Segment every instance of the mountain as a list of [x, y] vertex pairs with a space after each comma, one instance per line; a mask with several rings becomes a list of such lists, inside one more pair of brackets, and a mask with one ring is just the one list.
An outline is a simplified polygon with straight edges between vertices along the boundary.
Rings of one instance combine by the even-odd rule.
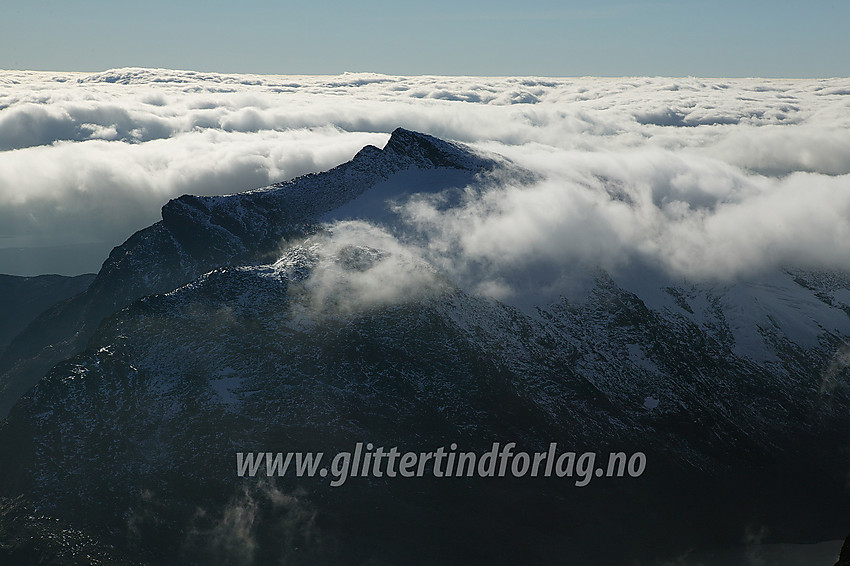
[[847, 566], [850, 562], [850, 536], [845, 541], [842, 547], [838, 562], [836, 562], [835, 566]]
[[436, 190], [465, 186], [478, 174], [495, 168], [498, 162], [474, 154], [457, 145], [424, 135], [397, 128], [383, 150], [367, 145], [352, 160], [326, 172], [309, 175], [253, 191], [222, 197], [199, 197], [184, 195], [168, 202], [162, 209], [162, 221], [138, 232], [114, 249], [89, 287], [65, 303], [55, 305], [35, 319], [31, 325], [14, 339], [0, 357], [0, 416], [4, 416], [21, 395], [32, 386], [56, 363], [82, 350], [104, 318], [146, 295], [170, 291], [219, 266], [261, 262], [274, 256], [283, 240], [309, 233], [325, 214], [355, 199], [366, 191], [380, 185], [386, 190], [404, 181], [405, 172], [430, 172]]
[[[67, 341], [68, 354], [17, 402], [0, 428], [0, 453], [15, 456], [0, 463], [0, 556], [74, 564], [82, 553], [134, 564], [406, 564], [531, 563], [623, 564], [672, 560], [691, 549], [737, 544], [753, 531], [783, 543], [833, 539], [846, 535], [850, 425], [847, 340], [850, 335], [849, 274], [784, 269], [721, 285], [675, 280], [648, 267], [578, 273], [580, 288], [501, 301], [475, 292], [400, 243], [407, 236], [394, 204], [420, 192], [441, 196], [450, 208], [453, 194], [512, 179], [521, 185], [534, 177], [506, 160], [413, 132], [396, 130], [383, 150], [368, 147], [336, 169], [256, 191], [221, 197], [180, 197], [163, 207], [163, 221], [136, 234], [112, 253], [90, 289], [76, 299], [86, 321], [88, 342]], [[357, 477], [336, 488], [325, 477], [239, 477], [236, 452], [350, 452], [358, 442], [419, 453], [456, 443], [459, 450], [483, 454], [495, 443], [517, 442], [517, 451], [543, 452], [555, 441], [563, 451], [645, 453], [647, 470], [638, 477], [588, 477], [584, 487], [573, 478], [417, 478]], [[67, 307], [53, 311], [57, 320], [73, 321]]]
[[95, 274], [86, 274], [74, 277], [55, 275], [44, 275], [33, 277], [25, 277], [9, 275], [0, 275], [0, 310], [5, 314], [0, 323], [0, 352], [4, 349], [14, 337], [19, 333], [44, 310], [85, 290], [94, 278]]

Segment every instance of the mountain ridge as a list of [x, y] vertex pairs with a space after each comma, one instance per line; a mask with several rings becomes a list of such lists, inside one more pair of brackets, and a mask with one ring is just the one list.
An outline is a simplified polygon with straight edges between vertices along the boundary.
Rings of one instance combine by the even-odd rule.
[[369, 145], [360, 150], [352, 160], [325, 172], [311, 174], [259, 189], [217, 197], [180, 196], [162, 206], [162, 220], [133, 234], [125, 243], [113, 249], [89, 288], [65, 304], [50, 309], [34, 321], [32, 326], [13, 339], [0, 358], [0, 417], [4, 416], [15, 401], [55, 363], [81, 350], [103, 318], [145, 295], [170, 291], [219, 266], [268, 259], [268, 254], [277, 252], [281, 239], [310, 232], [319, 215], [347, 202], [393, 174], [408, 169], [453, 169], [467, 172], [470, 177], [505, 164], [476, 154], [464, 146], [400, 128], [391, 134], [384, 151]]

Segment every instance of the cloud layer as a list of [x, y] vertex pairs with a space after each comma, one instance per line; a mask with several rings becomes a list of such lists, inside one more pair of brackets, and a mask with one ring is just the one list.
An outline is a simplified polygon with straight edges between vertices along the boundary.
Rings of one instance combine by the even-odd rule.
[[[584, 272], [599, 267], [613, 271], [636, 262], [678, 278], [712, 281], [746, 277], [774, 267], [835, 268], [850, 270], [850, 177], [798, 172], [779, 178], [751, 175], [716, 159], [658, 149], [647, 149], [624, 152], [602, 152], [554, 151], [542, 181], [530, 186], [496, 184], [484, 192], [470, 192], [463, 205], [445, 211], [439, 197], [427, 196], [412, 199], [400, 209], [408, 223], [424, 236], [432, 259], [464, 279], [498, 287], [499, 280], [513, 281], [532, 272], [541, 280], [578, 268]], [[540, 156], [524, 157], [520, 151], [503, 148], [519, 162], [535, 162]], [[548, 275], [541, 275], [541, 270], [556, 270]]]
[[[135, 231], [157, 220], [162, 203], [183, 193], [214, 194], [238, 192], [348, 161], [364, 144], [382, 145], [395, 127], [406, 127], [505, 154], [542, 175], [545, 181], [531, 188], [503, 186], [437, 219], [426, 201], [411, 203], [405, 214], [411, 226], [428, 233], [432, 253], [441, 246], [482, 267], [509, 260], [514, 268], [530, 261], [594, 261], [613, 265], [638, 257], [676, 273], [696, 276], [743, 273], [759, 265], [801, 261], [847, 267], [850, 154], [850, 80], [669, 79], [663, 78], [595, 79], [404, 77], [364, 74], [321, 77], [227, 75], [146, 69], [124, 69], [95, 74], [0, 71], [0, 249], [100, 244], [105, 253]], [[80, 265], [78, 271], [96, 270], [98, 265]]]

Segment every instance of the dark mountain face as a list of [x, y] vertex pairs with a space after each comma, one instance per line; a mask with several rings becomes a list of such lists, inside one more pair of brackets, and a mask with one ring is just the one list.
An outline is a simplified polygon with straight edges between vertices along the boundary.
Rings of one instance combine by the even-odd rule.
[[94, 278], [95, 274], [86, 274], [74, 277], [68, 277], [57, 275], [43, 275], [35, 277], [23, 277], [8, 275], [0, 275], [0, 311], [4, 314], [0, 320], [0, 353], [8, 345], [10, 341], [41, 313], [48, 308], [85, 290]]
[[[80, 553], [152, 564], [650, 563], [696, 548], [738, 543], [753, 528], [782, 541], [835, 539], [847, 531], [850, 407], [845, 356], [848, 318], [835, 298], [850, 287], [844, 274], [783, 271], [753, 285], [677, 286], [596, 272], [582, 301], [563, 298], [522, 309], [461, 289], [433, 266], [370, 232], [356, 240], [343, 226], [320, 228], [319, 219], [380, 216], [376, 202], [424, 188], [437, 192], [485, 182], [488, 172], [511, 165], [420, 134], [397, 130], [384, 150], [367, 147], [349, 164], [269, 189], [225, 197], [181, 197], [163, 207], [163, 222], [139, 233], [111, 254], [87, 300], [107, 312], [103, 297], [145, 295], [96, 324], [86, 349], [58, 364], [18, 402], [0, 428], [0, 453], [15, 456], [0, 464], [0, 556], [78, 564]], [[517, 451], [544, 451], [555, 441], [561, 450], [646, 453], [646, 472], [638, 477], [592, 478], [581, 488], [574, 478], [417, 478], [355, 477], [334, 488], [329, 477], [239, 477], [236, 452], [350, 452], [358, 442], [419, 453], [456, 443], [461, 451], [486, 452], [495, 443], [517, 442]]]

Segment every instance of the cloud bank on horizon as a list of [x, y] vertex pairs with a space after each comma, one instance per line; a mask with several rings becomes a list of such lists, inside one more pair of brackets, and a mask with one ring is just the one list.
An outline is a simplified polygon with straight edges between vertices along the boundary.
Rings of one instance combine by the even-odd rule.
[[[366, 144], [383, 145], [393, 129], [400, 126], [500, 153], [541, 175], [541, 182], [531, 187], [501, 186], [440, 216], [427, 199], [410, 202], [404, 214], [409, 223], [429, 235], [432, 247], [451, 251], [482, 266], [497, 261], [594, 262], [611, 268], [638, 257], [679, 277], [734, 277], [763, 267], [804, 263], [819, 267], [850, 269], [850, 79], [801, 80], [661, 78], [581, 79], [449, 77], [402, 77], [368, 74], [347, 74], [333, 77], [236, 75], [145, 69], [122, 69], [93, 74], [0, 71], [0, 272], [15, 272], [16, 264], [3, 252], [49, 250], [75, 244], [95, 246], [97, 253], [66, 272], [96, 271], [110, 249], [135, 231], [158, 220], [161, 204], [180, 194], [224, 194], [246, 190], [342, 164]], [[31, 271], [54, 272], [49, 253]]]

